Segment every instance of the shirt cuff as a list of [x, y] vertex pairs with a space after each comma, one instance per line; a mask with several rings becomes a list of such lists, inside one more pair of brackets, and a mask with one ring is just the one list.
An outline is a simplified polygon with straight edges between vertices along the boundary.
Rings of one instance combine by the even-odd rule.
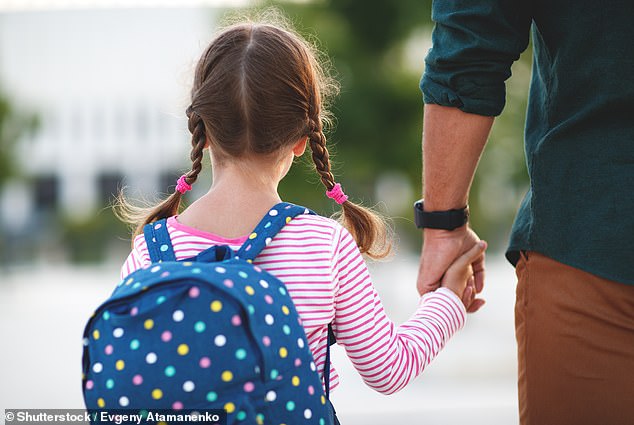
[[424, 294], [419, 301], [419, 307], [434, 308], [438, 308], [442, 310], [447, 314], [443, 316], [446, 316], [450, 318], [447, 323], [450, 336], [465, 326], [467, 314], [465, 306], [457, 295], [449, 288], [441, 287], [434, 291]]
[[486, 116], [496, 116], [500, 115], [505, 105], [505, 88], [504, 84], [490, 85], [480, 85], [468, 82], [464, 82], [454, 89], [448, 85], [440, 84], [430, 76], [431, 72], [426, 72], [420, 83], [420, 87], [423, 95], [423, 100], [425, 104], [436, 104], [441, 106], [456, 107], [464, 112], [469, 113]]

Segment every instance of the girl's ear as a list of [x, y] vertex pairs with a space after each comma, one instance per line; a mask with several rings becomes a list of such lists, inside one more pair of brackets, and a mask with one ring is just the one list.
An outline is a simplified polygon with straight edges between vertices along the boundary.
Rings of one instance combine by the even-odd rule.
[[298, 141], [293, 147], [292, 151], [293, 151], [294, 156], [299, 157], [303, 155], [305, 151], [307, 144], [308, 140], [308, 136], [306, 136]]
[[204, 148], [205, 149], [209, 148], [211, 143], [210, 142], [209, 138], [207, 136], [206, 138]]

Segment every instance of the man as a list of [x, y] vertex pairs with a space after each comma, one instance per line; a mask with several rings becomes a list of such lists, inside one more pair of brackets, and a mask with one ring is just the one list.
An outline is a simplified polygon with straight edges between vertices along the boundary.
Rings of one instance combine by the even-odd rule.
[[[534, 62], [527, 114], [525, 147], [531, 184], [513, 225], [507, 257], [515, 266], [518, 279], [516, 313], [520, 421], [522, 425], [634, 424], [634, 140], [634, 3], [630, 0], [578, 1], [435, 0], [431, 15], [436, 24], [421, 86], [425, 103], [423, 139], [424, 200], [418, 211], [425, 234], [418, 285], [421, 294], [433, 289], [452, 260], [479, 240], [464, 219], [471, 182], [495, 116], [503, 112], [506, 79], [510, 76], [510, 67], [527, 45], [532, 26]], [[482, 290], [484, 265], [474, 265], [477, 292]], [[476, 299], [468, 310], [478, 310], [484, 301]]]

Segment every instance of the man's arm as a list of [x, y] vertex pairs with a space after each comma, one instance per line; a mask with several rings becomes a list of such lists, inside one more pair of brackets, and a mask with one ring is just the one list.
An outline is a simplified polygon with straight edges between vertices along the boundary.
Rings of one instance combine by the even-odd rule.
[[494, 118], [464, 112], [457, 108], [430, 104], [425, 105], [423, 127], [423, 191], [425, 202], [425, 209], [431, 211], [458, 209], [467, 205], [468, 194], [478, 162], [487, 140]]
[[[512, 0], [456, 0], [452, 1], [434, 0], [432, 4], [432, 20], [436, 23], [432, 35], [432, 46], [425, 59], [425, 71], [420, 84], [425, 104], [423, 139], [424, 206], [426, 210], [444, 210], [464, 207], [467, 203], [469, 190], [477, 164], [486, 143], [494, 117], [502, 112], [505, 102], [505, 80], [511, 76], [511, 65], [527, 47], [532, 19], [532, 3]], [[452, 261], [476, 243], [478, 237], [467, 225], [450, 232], [426, 228], [417, 289], [422, 293], [435, 289], [442, 275]], [[482, 290], [484, 279], [484, 263], [472, 265], [476, 274], [474, 293]], [[476, 300], [468, 310], [475, 311], [482, 305], [483, 300]]]
[[[468, 194], [478, 162], [486, 143], [494, 118], [464, 112], [457, 108], [428, 104], [425, 108], [423, 128], [423, 186], [424, 206], [426, 211], [438, 211], [461, 208], [468, 204]], [[423, 294], [437, 288], [444, 273], [455, 258], [470, 249], [480, 238], [466, 225], [452, 231], [429, 229], [424, 229], [424, 243], [422, 252], [417, 286], [419, 293]], [[481, 292], [484, 281], [484, 264], [483, 260], [474, 265], [476, 292]], [[480, 300], [472, 304], [468, 311], [476, 311], [484, 302]]]

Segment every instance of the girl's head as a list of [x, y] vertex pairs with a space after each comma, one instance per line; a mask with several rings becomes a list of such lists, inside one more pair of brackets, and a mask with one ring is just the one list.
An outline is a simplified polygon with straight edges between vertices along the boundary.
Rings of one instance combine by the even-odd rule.
[[203, 146], [207, 139], [216, 159], [238, 158], [255, 155], [272, 155], [306, 137], [317, 140], [317, 134], [322, 130], [322, 93], [330, 92], [335, 87], [325, 75], [311, 48], [303, 39], [289, 31], [270, 24], [244, 23], [225, 28], [215, 39], [204, 52], [196, 68], [191, 95], [191, 105], [188, 109], [189, 129]]
[[[191, 95], [191, 104], [187, 109], [188, 127], [192, 135], [191, 144], [192, 169], [184, 176], [185, 186], [195, 183], [202, 168], [203, 153], [206, 147], [210, 147], [215, 164], [244, 159], [272, 159], [283, 153], [303, 139], [308, 141], [316, 169], [327, 191], [336, 191], [323, 129], [328, 116], [323, 104], [324, 98], [336, 91], [337, 86], [325, 73], [313, 48], [304, 39], [280, 25], [247, 22], [233, 25], [222, 30], [203, 53], [196, 67]], [[375, 257], [384, 256], [389, 250], [384, 222], [371, 212], [348, 201], [342, 203], [342, 221], [355, 238], [362, 252]], [[144, 217], [137, 231], [146, 223], [178, 213], [182, 194], [178, 190]]]

